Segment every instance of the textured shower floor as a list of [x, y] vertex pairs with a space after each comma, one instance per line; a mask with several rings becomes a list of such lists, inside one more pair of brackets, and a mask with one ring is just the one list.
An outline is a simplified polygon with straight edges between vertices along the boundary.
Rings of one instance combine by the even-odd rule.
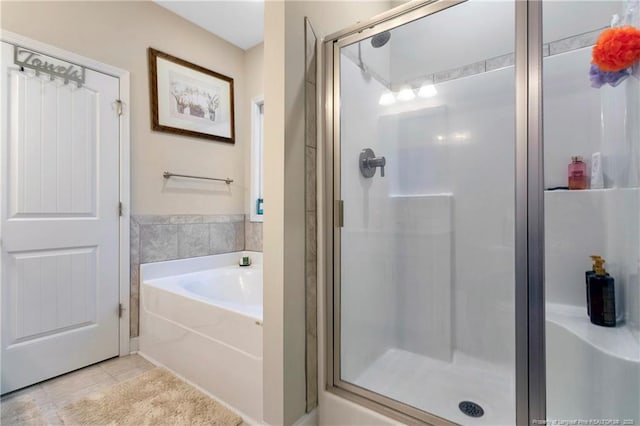
[[[515, 425], [514, 381], [509, 371], [497, 369], [495, 365], [456, 353], [453, 362], [445, 362], [403, 350], [393, 348], [388, 350], [370, 365], [353, 383], [459, 424], [468, 425]], [[472, 418], [460, 412], [458, 405], [462, 400], [469, 400], [479, 404], [483, 407], [485, 414], [479, 418]]]

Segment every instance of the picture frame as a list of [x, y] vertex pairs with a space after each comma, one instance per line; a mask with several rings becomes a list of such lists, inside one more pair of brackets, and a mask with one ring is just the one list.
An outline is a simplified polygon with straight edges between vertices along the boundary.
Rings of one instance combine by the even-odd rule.
[[229, 77], [150, 47], [148, 53], [152, 130], [235, 144], [234, 92], [233, 79]]

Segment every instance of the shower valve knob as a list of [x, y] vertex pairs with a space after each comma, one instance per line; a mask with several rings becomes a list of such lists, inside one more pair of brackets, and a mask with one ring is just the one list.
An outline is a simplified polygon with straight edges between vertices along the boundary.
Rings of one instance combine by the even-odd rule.
[[361, 174], [366, 178], [372, 178], [375, 174], [376, 168], [380, 167], [381, 173], [381, 177], [384, 177], [385, 175], [384, 169], [386, 165], [386, 161], [385, 157], [376, 157], [374, 152], [371, 148], [366, 148], [361, 151], [359, 159], [359, 163]]

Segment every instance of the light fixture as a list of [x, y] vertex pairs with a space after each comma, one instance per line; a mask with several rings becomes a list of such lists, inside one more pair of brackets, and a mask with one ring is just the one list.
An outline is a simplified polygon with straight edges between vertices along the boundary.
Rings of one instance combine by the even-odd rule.
[[398, 100], [403, 101], [409, 101], [415, 98], [415, 94], [412, 88], [408, 86], [404, 86], [399, 92], [397, 96]]
[[433, 97], [433, 96], [437, 95], [437, 91], [434, 85], [429, 83], [424, 83], [420, 88], [418, 92], [418, 96], [425, 98]]
[[384, 93], [380, 96], [379, 103], [379, 105], [386, 106], [393, 105], [396, 101], [396, 100], [392, 92], [389, 91]]

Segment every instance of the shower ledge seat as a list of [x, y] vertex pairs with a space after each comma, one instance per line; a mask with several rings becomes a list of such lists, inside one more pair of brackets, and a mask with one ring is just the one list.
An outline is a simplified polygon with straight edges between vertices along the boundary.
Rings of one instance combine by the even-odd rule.
[[640, 341], [625, 324], [614, 327], [604, 327], [595, 325], [591, 323], [587, 315], [585, 307], [580, 307], [569, 305], [550, 303], [546, 303], [546, 317], [547, 321], [551, 321], [564, 328], [581, 339], [602, 352], [614, 357], [633, 362], [640, 363]]

